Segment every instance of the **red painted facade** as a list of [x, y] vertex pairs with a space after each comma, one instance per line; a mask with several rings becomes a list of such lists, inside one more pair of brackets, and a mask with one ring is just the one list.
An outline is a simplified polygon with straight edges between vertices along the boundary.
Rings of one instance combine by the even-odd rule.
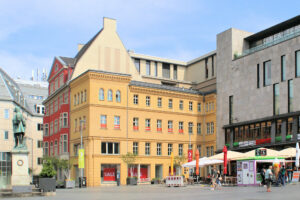
[[[44, 127], [49, 127], [44, 129], [44, 134], [43, 138], [44, 146], [44, 155], [49, 156], [56, 156], [69, 154], [69, 137], [70, 123], [69, 119], [70, 103], [70, 90], [68, 84], [68, 80], [70, 79], [73, 69], [62, 61], [61, 59], [56, 57], [51, 68], [50, 74], [48, 80], [49, 84], [48, 89], [48, 98], [44, 102], [46, 112], [44, 116], [43, 121]], [[64, 117], [65, 117], [67, 121], [64, 121]], [[54, 144], [56, 140], [56, 145]], [[51, 127], [51, 123], [53, 124]], [[67, 137], [63, 135], [67, 135]]]

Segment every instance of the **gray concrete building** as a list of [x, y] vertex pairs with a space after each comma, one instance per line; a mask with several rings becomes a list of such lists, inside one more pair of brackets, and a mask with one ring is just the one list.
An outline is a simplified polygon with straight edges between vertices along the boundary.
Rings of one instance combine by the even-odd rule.
[[300, 139], [300, 41], [300, 15], [254, 34], [244, 31], [232, 28], [217, 35], [217, 150], [221, 151], [226, 144], [230, 150], [245, 151], [259, 147], [281, 149], [290, 146], [295, 146], [296, 141]]

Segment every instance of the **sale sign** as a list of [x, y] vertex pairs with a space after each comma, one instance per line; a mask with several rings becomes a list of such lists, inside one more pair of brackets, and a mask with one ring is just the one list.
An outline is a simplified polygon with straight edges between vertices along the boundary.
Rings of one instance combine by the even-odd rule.
[[189, 150], [188, 151], [188, 162], [191, 162], [193, 159], [193, 150], [191, 149]]
[[105, 181], [115, 181], [115, 168], [104, 168], [103, 173], [104, 182]]

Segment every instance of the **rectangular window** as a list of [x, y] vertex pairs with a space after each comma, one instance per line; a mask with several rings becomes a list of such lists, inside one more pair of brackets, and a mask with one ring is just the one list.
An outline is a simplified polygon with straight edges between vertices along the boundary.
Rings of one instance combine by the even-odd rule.
[[197, 107], [198, 112], [201, 112], [201, 103], [199, 103], [198, 102]]
[[177, 65], [174, 65], [173, 68], [174, 69], [173, 72], [173, 79], [176, 80], [177, 80]]
[[285, 55], [284, 55], [282, 56], [281, 57], [281, 81], [285, 81], [286, 79], [286, 62]]
[[54, 123], [54, 133], [57, 133], [58, 131], [58, 119], [56, 119]]
[[211, 134], [215, 133], [214, 132], [214, 124], [215, 123], [211, 122], [210, 127], [211, 130], [210, 131]]
[[38, 165], [42, 165], [43, 163], [43, 158], [38, 157], [37, 159], [37, 163]]
[[168, 144], [168, 155], [172, 155], [171, 154], [173, 150], [173, 144]]
[[162, 120], [157, 120], [157, 132], [162, 132]]
[[171, 79], [170, 78], [170, 64], [163, 63], [163, 78]]
[[197, 123], [197, 134], [201, 134], [201, 123]]
[[264, 86], [267, 86], [271, 84], [271, 61], [267, 61], [263, 63], [264, 71], [263, 69], [264, 81]]
[[183, 155], [183, 144], [179, 144], [178, 147], [178, 155], [181, 156]]
[[207, 134], [210, 134], [210, 123], [208, 123], [206, 124], [207, 130]]
[[274, 115], [278, 115], [280, 112], [279, 98], [280, 92], [279, 88], [279, 84], [277, 83], [278, 84], [274, 84], [273, 87], [273, 113]]
[[133, 154], [138, 155], [138, 142], [133, 142]]
[[295, 56], [295, 71], [296, 77], [300, 77], [300, 51], [296, 51]]
[[55, 140], [54, 145], [54, 154], [55, 156], [58, 155], [58, 142], [59, 141]]
[[101, 154], [107, 154], [118, 155], [120, 154], [119, 147], [119, 143], [111, 142], [102, 142], [101, 145]]
[[116, 129], [120, 129], [120, 116], [114, 116], [114, 128]]
[[146, 96], [146, 106], [150, 106], [150, 96]]
[[43, 129], [43, 124], [42, 123], [38, 123], [37, 125], [37, 129], [38, 131], [42, 131]]
[[8, 140], [8, 131], [4, 131], [4, 140]]
[[229, 96], [229, 124], [233, 123], [233, 96]]
[[139, 119], [137, 118], [133, 118], [133, 130], [137, 131], [138, 129], [139, 131]]
[[206, 147], [207, 158], [208, 157], [210, 156], [210, 147]]
[[66, 153], [68, 152], [68, 135], [67, 134], [63, 134], [62, 136], [63, 140], [62, 145], [63, 143], [63, 149], [62, 147], [63, 151], [61, 152]]
[[54, 121], [50, 122], [50, 136], [53, 135], [53, 122]]
[[138, 103], [138, 95], [134, 95], [133, 102], [133, 103], [137, 105]]
[[169, 109], [172, 109], [173, 105], [173, 103], [172, 99], [169, 99], [169, 101], [168, 105]]
[[151, 131], [150, 123], [150, 119], [145, 119], [145, 131]]
[[261, 65], [257, 64], [257, 88], [260, 88], [260, 66]]
[[161, 143], [157, 143], [157, 156], [161, 156]]
[[189, 122], [188, 124], [189, 134], [193, 134], [193, 122]]
[[183, 126], [183, 121], [180, 121], [179, 124], [179, 133], [184, 133]]
[[140, 72], [140, 60], [138, 59], [134, 59], [134, 63], [137, 71]]
[[146, 75], [150, 76], [151, 75], [150, 66], [150, 61], [146, 61]]
[[47, 156], [49, 155], [49, 145], [48, 147], [49, 143], [47, 142], [45, 142], [44, 145], [44, 155]]
[[5, 109], [4, 112], [4, 117], [5, 119], [9, 119], [9, 109]]
[[189, 104], [189, 111], [192, 111], [193, 109], [193, 102], [190, 101]]
[[145, 143], [145, 155], [150, 155], [150, 143]]
[[162, 98], [158, 97], [157, 102], [157, 106], [160, 107], [162, 106]]
[[168, 123], [168, 131], [169, 133], [173, 133], [173, 121], [169, 120]]
[[197, 145], [197, 149], [199, 152], [199, 157], [201, 157], [202, 156], [201, 145]]
[[154, 74], [157, 78], [158, 74], [158, 69], [157, 62], [155, 62], [154, 65]]
[[183, 100], [180, 100], [179, 105], [179, 109], [182, 110], [183, 110]]
[[288, 112], [293, 112], [293, 96], [294, 98], [293, 92], [294, 94], [293, 87], [293, 80], [288, 80]]
[[105, 115], [101, 115], [100, 118], [100, 128], [107, 128], [107, 116]]
[[49, 124], [45, 124], [44, 127], [44, 136], [48, 136], [49, 134]]

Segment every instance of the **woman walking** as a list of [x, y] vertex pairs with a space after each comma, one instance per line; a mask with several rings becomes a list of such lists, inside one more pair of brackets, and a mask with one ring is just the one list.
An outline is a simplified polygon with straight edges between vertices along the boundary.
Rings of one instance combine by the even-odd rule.
[[272, 177], [273, 173], [272, 172], [272, 166], [269, 166], [269, 169], [266, 171], [265, 176], [266, 181], [267, 185], [267, 192], [271, 192]]

